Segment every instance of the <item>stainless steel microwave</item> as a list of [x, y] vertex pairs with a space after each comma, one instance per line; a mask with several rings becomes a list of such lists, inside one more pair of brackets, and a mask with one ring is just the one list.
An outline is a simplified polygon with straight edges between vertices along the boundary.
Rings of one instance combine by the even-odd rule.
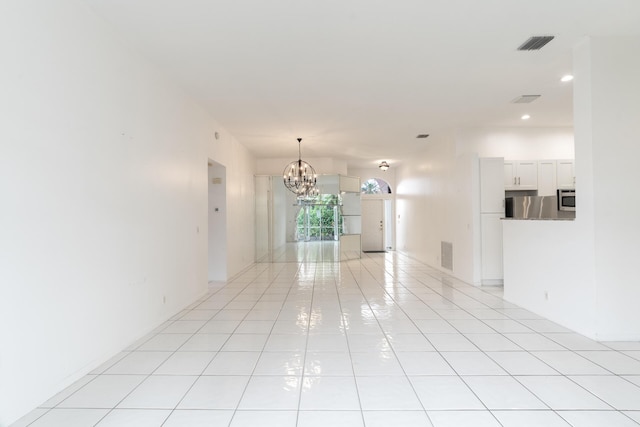
[[574, 189], [566, 190], [560, 188], [557, 192], [558, 210], [563, 211], [576, 211], [575, 204], [575, 198], [576, 194]]

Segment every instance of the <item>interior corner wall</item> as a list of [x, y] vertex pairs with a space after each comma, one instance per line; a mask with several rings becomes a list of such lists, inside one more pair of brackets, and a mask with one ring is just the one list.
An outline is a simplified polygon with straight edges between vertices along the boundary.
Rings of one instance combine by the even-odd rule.
[[230, 275], [253, 262], [253, 160], [246, 149], [226, 134], [216, 143], [213, 136], [218, 127], [204, 110], [166, 80], [165, 76], [127, 47], [83, 3], [72, 0], [9, 0], [0, 3], [0, 49], [3, 53], [0, 81], [3, 96], [0, 105], [0, 174], [2, 236], [0, 246], [0, 426], [6, 426], [154, 328], [207, 291], [207, 161], [208, 157], [226, 165], [229, 230]]

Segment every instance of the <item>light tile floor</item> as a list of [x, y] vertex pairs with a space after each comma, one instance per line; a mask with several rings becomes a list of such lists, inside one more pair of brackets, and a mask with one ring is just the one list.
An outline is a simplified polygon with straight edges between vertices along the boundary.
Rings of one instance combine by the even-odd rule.
[[233, 426], [326, 426], [540, 427], [640, 426], [640, 343], [597, 343], [502, 300], [500, 288], [474, 288], [398, 253], [364, 254], [363, 259], [344, 262], [298, 262], [257, 264], [227, 284], [216, 285], [208, 294], [133, 345], [19, 421], [15, 426]]

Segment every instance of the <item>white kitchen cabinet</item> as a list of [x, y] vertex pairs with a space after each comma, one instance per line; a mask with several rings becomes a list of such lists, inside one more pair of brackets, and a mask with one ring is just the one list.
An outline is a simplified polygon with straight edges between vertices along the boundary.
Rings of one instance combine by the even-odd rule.
[[538, 196], [555, 196], [557, 188], [556, 173], [556, 160], [539, 160], [537, 163], [538, 172], [537, 173], [538, 183], [537, 187], [538, 193], [537, 191]]
[[513, 161], [504, 161], [504, 184], [505, 190], [510, 190], [515, 189], [517, 184], [517, 180], [516, 163]]
[[499, 213], [483, 213], [481, 216], [481, 271], [482, 276], [481, 283], [484, 285], [495, 285], [503, 283], [503, 251], [502, 228], [502, 220], [503, 214]]
[[557, 189], [575, 189], [575, 167], [574, 160], [557, 160]]
[[537, 161], [520, 161], [516, 163], [516, 167], [518, 183], [518, 188], [521, 190], [533, 190], [537, 189]]
[[504, 161], [504, 176], [505, 190], [536, 190], [538, 183], [537, 172], [538, 174], [537, 161]]
[[504, 193], [503, 158], [480, 158], [480, 191], [481, 213], [495, 213], [504, 212]]

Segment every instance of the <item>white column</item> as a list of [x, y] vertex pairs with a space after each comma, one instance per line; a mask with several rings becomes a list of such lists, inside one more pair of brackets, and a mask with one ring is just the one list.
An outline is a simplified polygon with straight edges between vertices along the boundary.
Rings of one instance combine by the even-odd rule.
[[581, 236], [587, 248], [592, 248], [592, 254], [595, 283], [595, 337], [601, 340], [640, 340], [640, 311], [637, 306], [640, 299], [640, 284], [637, 267], [640, 263], [640, 200], [636, 186], [640, 181], [640, 82], [640, 37], [591, 37], [575, 49], [574, 57], [574, 120], [576, 144], [577, 219], [583, 232]]

